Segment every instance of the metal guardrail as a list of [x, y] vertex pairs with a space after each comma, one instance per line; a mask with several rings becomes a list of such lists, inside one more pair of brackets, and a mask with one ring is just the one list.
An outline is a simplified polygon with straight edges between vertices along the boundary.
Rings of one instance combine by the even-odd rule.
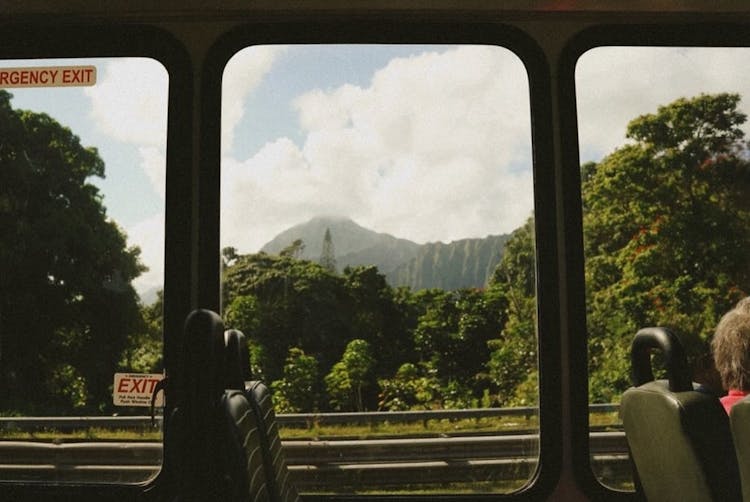
[[[538, 407], [516, 407], [512, 408], [493, 408], [442, 410], [362, 412], [286, 414], [277, 414], [277, 420], [280, 426], [308, 426], [326, 424], [370, 424], [379, 422], [398, 423], [421, 422], [431, 420], [452, 420], [518, 416], [528, 418], [538, 415]], [[89, 417], [79, 416], [77, 417], [0, 417], [0, 431], [7, 430], [29, 431], [44, 429], [52, 429], [61, 431], [90, 428], [126, 429], [151, 427], [151, 416], [103, 416]], [[619, 404], [593, 404], [589, 406], [590, 413], [605, 413], [618, 411]], [[157, 425], [161, 425], [162, 417], [156, 416]]]
[[[505, 434], [499, 435], [425, 438], [353, 440], [287, 440], [282, 442], [293, 482], [303, 491], [342, 491], [348, 487], [383, 489], [409, 485], [477, 481], [522, 483], [533, 476], [538, 461], [539, 443], [537, 434]], [[89, 481], [125, 483], [143, 482], [158, 474], [162, 461], [162, 445], [158, 442], [92, 442], [62, 443], [31, 441], [0, 441], [0, 480], [60, 482], [82, 482]], [[296, 414], [281, 414], [276, 417], [282, 427], [308, 427], [325, 424], [359, 424], [425, 422], [431, 420], [453, 420], [516, 416], [530, 418], [538, 413], [537, 407], [454, 410], [437, 410], [394, 412]], [[118, 416], [114, 417], [0, 417], [0, 430], [30, 432], [46, 430], [68, 431], [91, 428], [114, 429], [143, 429], [152, 427], [151, 418], [142, 416]], [[607, 478], [627, 482], [631, 476], [624, 432], [591, 432], [591, 450], [594, 470]], [[590, 405], [590, 412], [606, 413], [618, 411], [618, 404]]]
[[[408, 485], [476, 481], [510, 481], [520, 483], [531, 478], [536, 468], [539, 449], [538, 434], [441, 438], [309, 441], [282, 441], [292, 480], [301, 491], [340, 490], [349, 487], [387, 488]], [[124, 442], [52, 444], [36, 442], [0, 441], [0, 480], [69, 482], [73, 481], [142, 482], [157, 474], [162, 462], [162, 447], [160, 443]], [[595, 471], [607, 470], [610, 478], [628, 480], [630, 475], [625, 437], [623, 432], [591, 433], [591, 449]]]

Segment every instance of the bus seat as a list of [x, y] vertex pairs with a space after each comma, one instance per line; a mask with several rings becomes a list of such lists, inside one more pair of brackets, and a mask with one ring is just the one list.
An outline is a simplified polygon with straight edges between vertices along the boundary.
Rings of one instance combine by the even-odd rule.
[[[174, 421], [176, 429], [173, 433], [179, 436], [180, 440], [178, 487], [179, 500], [197, 500], [223, 497], [228, 493], [225, 472], [227, 468], [217, 450], [225, 446], [223, 441], [217, 441], [216, 411], [221, 392], [217, 387], [218, 380], [217, 373], [219, 366], [215, 359], [223, 354], [216, 336], [223, 333], [223, 322], [217, 314], [209, 310], [198, 309], [193, 311], [188, 315], [184, 324], [182, 374], [184, 381], [182, 394], [178, 397], [177, 414]], [[222, 462], [215, 461], [218, 457]]]
[[228, 377], [228, 382], [237, 385], [238, 379], [245, 381], [240, 384], [249, 403], [260, 426], [260, 439], [263, 450], [264, 465], [269, 489], [271, 493], [271, 500], [281, 502], [292, 502], [299, 501], [299, 496], [289, 477], [289, 472], [283, 451], [270, 392], [266, 385], [258, 380], [252, 381], [244, 380], [250, 376], [249, 355], [248, 348], [244, 334], [238, 330], [229, 330], [224, 334], [229, 362], [228, 366], [233, 374]]
[[289, 473], [282, 447], [278, 427], [269, 389], [263, 382], [258, 380], [246, 382], [245, 392], [260, 421], [263, 425], [262, 432], [264, 436], [268, 454], [271, 461], [269, 479], [273, 479], [273, 488], [275, 492], [275, 500], [282, 502], [299, 502], [299, 496], [296, 489], [289, 479]]
[[217, 314], [208, 310], [195, 310], [187, 317], [184, 330], [184, 377], [186, 385], [184, 400], [180, 406], [180, 418], [178, 423], [185, 430], [180, 434], [185, 441], [185, 450], [181, 452], [187, 460], [182, 463], [181, 483], [178, 489], [181, 495], [178, 500], [202, 501], [209, 500], [264, 502], [271, 500], [266, 485], [266, 480], [260, 453], [259, 427], [243, 391], [227, 390], [225, 383], [227, 360], [223, 321]]
[[237, 483], [236, 500], [255, 502], [266, 502], [272, 500], [264, 463], [262, 443], [257, 419], [243, 391], [228, 389], [222, 396], [221, 407], [227, 420], [225, 425], [231, 438], [227, 448], [230, 458], [239, 459], [231, 464], [243, 466], [236, 475]]
[[750, 396], [736, 403], [732, 407], [730, 411], [730, 421], [738, 463], [740, 475], [743, 496], [743, 500], [750, 501]]
[[[245, 370], [242, 359], [243, 349], [243, 344], [246, 348], [246, 343], [244, 334], [240, 331], [235, 329], [229, 329], [224, 332], [225, 353], [224, 372], [224, 384], [227, 389], [244, 390], [244, 382], [250, 378], [245, 375]], [[249, 372], [249, 360], [246, 367]]]
[[[728, 418], [716, 396], [697, 390], [691, 379], [684, 350], [674, 334], [663, 328], [644, 328], [637, 333], [630, 348], [634, 385], [623, 394], [620, 407], [620, 412], [635, 469], [636, 484], [649, 501], [698, 501], [741, 500], [741, 493], [738, 468]], [[650, 358], [651, 348], [663, 351], [668, 380], [654, 380]]]

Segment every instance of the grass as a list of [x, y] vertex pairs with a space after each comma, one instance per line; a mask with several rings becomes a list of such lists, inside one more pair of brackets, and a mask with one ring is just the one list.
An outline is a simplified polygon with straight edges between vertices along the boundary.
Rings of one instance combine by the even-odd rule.
[[538, 420], [534, 417], [527, 419], [519, 419], [515, 417], [508, 418], [488, 418], [451, 420], [445, 419], [406, 423], [390, 423], [386, 421], [369, 424], [314, 424], [309, 428], [300, 428], [284, 427], [280, 429], [281, 439], [307, 439], [311, 440], [340, 438], [355, 439], [366, 439], [389, 438], [401, 436], [411, 437], [420, 436], [432, 437], [437, 436], [457, 436], [462, 434], [527, 432], [538, 430]]
[[[367, 439], [409, 437], [428, 437], [459, 436], [463, 434], [485, 434], [532, 433], [539, 429], [537, 416], [526, 417], [511, 417], [450, 420], [446, 419], [407, 423], [390, 423], [386, 421], [369, 424], [314, 424], [310, 427], [280, 427], [281, 439], [290, 440], [344, 439]], [[162, 441], [162, 431], [154, 428], [132, 429], [110, 429], [94, 427], [69, 431], [62, 431], [51, 429], [32, 431], [23, 431], [16, 429], [0, 430], [0, 440], [39, 441], [51, 442], [94, 441]], [[615, 411], [610, 413], [591, 413], [590, 422], [592, 427], [608, 429], [620, 429], [621, 423]]]
[[141, 441], [146, 442], [155, 441], [162, 442], [162, 431], [157, 429], [145, 429], [141, 430], [127, 429], [89, 428], [85, 429], [62, 431], [51, 429], [44, 429], [36, 431], [23, 431], [15, 429], [0, 431], [0, 440], [9, 441], [37, 441], [57, 443], [87, 441]]

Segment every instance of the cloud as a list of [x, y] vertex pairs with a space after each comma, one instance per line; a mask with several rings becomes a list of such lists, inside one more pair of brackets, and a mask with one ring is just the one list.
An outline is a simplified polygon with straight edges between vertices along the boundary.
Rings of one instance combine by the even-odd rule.
[[264, 145], [254, 156], [243, 161], [226, 156], [222, 163], [222, 245], [233, 245], [246, 252], [255, 251], [283, 229], [320, 214], [344, 215], [374, 229], [422, 242], [484, 236], [490, 233], [511, 232], [532, 213], [530, 124], [527, 75], [519, 58], [503, 48], [473, 46], [394, 59], [374, 73], [369, 85], [361, 87], [348, 84], [332, 89], [313, 89], [293, 101], [305, 139], [300, 145], [285, 137]]
[[164, 281], [164, 225], [163, 202], [165, 198], [167, 117], [168, 113], [168, 72], [158, 61], [145, 58], [114, 58], [99, 66], [96, 85], [83, 90], [92, 103], [90, 115], [96, 126], [97, 131], [136, 150], [140, 167], [146, 175], [154, 191], [162, 202], [162, 207], [148, 218], [126, 228], [128, 243], [141, 248], [141, 260], [149, 269], [132, 283], [141, 296], [152, 289], [161, 287]]
[[140, 261], [150, 269], [133, 281], [133, 287], [141, 294], [155, 288], [161, 288], [164, 283], [164, 250], [165, 234], [164, 213], [154, 214], [149, 218], [127, 228], [126, 232], [129, 245], [138, 245], [141, 250]]
[[85, 88], [84, 92], [92, 101], [91, 115], [100, 130], [111, 137], [125, 143], [146, 146], [164, 147], [166, 143], [168, 92], [168, 75], [166, 69], [157, 61], [144, 58], [117, 58], [109, 61], [97, 77], [98, 81], [95, 86]]
[[593, 49], [580, 57], [576, 71], [577, 100], [579, 121], [579, 136], [582, 161], [598, 160], [625, 142], [625, 133], [628, 122], [640, 115], [656, 112], [658, 106], [668, 104], [678, 98], [695, 96], [702, 93], [739, 92], [743, 97], [744, 112], [748, 112], [747, 104], [750, 97], [750, 50], [739, 48], [670, 48], [648, 47], [606, 47]]
[[285, 50], [282, 46], [252, 46], [240, 51], [229, 60], [224, 70], [222, 85], [222, 152], [230, 152], [234, 141], [234, 132], [235, 128], [242, 118], [245, 112], [245, 103], [248, 97], [257, 87], [271, 68], [278, 55]]
[[168, 75], [165, 68], [157, 61], [145, 58], [119, 58], [109, 60], [101, 66], [96, 86], [84, 88], [84, 92], [91, 100], [91, 116], [100, 132], [120, 142], [136, 147], [140, 161], [140, 166], [148, 178], [155, 193], [163, 200], [165, 196], [167, 116], [168, 100]]
[[146, 174], [156, 194], [163, 200], [165, 199], [166, 189], [166, 157], [163, 149], [161, 148], [146, 146], [140, 146], [138, 150], [141, 161], [141, 167]]

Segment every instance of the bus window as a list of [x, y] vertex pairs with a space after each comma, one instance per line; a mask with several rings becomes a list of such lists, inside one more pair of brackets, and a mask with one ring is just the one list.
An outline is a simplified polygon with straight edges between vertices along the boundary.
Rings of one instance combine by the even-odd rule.
[[148, 405], [157, 382], [162, 376], [162, 302], [168, 73], [159, 62], [144, 58], [0, 60], [0, 317], [0, 443], [3, 481], [73, 483], [141, 483], [153, 477], [161, 467], [161, 429], [151, 425]]
[[[747, 114], [750, 109], [750, 51], [742, 48], [631, 47], [599, 47], [586, 52], [577, 63], [576, 76], [581, 167], [589, 368], [589, 384], [592, 466], [603, 484], [617, 488], [632, 488], [632, 478], [625, 463], [596, 463], [597, 456], [604, 454], [602, 436], [621, 429], [616, 410], [623, 391], [630, 386], [629, 346], [637, 330], [650, 326], [671, 327], [686, 348], [695, 381], [720, 395], [724, 391], [713, 367], [708, 344], [719, 318], [750, 290], [746, 247], [750, 217], [747, 194], [750, 187], [750, 159], [747, 148]], [[626, 449], [623, 441], [619, 455], [624, 461]]]
[[536, 470], [539, 451], [534, 216], [529, 88], [525, 66], [512, 51], [495, 46], [330, 45], [251, 46], [236, 53], [225, 67], [222, 83], [221, 192], [222, 314], [228, 327], [240, 329], [250, 339], [252, 372], [271, 387], [292, 478], [302, 493], [444, 493], [511, 492], [526, 486]]

